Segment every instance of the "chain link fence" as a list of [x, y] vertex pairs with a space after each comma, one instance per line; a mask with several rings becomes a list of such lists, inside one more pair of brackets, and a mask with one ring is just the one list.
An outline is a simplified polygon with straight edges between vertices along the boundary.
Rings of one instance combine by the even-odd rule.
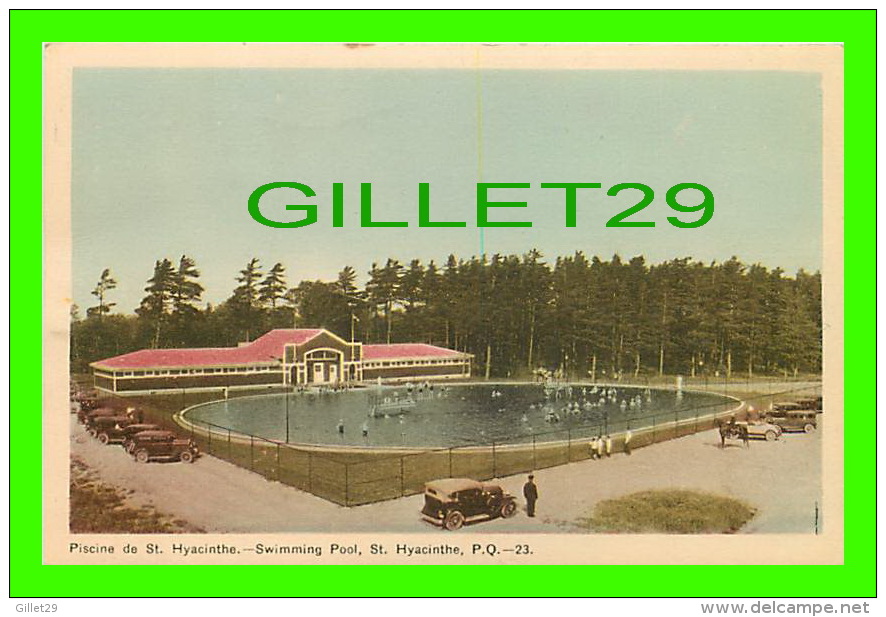
[[[420, 493], [427, 481], [448, 477], [467, 477], [482, 481], [589, 459], [596, 455], [591, 445], [597, 438], [604, 438], [603, 456], [621, 453], [715, 428], [719, 419], [735, 415], [742, 419], [755, 420], [773, 402], [821, 395], [821, 384], [803, 385], [787, 390], [733, 383], [732, 395], [741, 395], [748, 404], [739, 411], [737, 401], [727, 400], [721, 403], [649, 416], [622, 419], [568, 429], [555, 430], [501, 442], [490, 442], [438, 449], [406, 450], [387, 449], [378, 451], [362, 448], [330, 450], [286, 443], [233, 431], [229, 428], [202, 421], [188, 420], [190, 435], [202, 452], [231, 462], [268, 478], [299, 489], [344, 506], [355, 506]], [[703, 389], [693, 382], [686, 389]], [[716, 391], [726, 393], [719, 383]]]

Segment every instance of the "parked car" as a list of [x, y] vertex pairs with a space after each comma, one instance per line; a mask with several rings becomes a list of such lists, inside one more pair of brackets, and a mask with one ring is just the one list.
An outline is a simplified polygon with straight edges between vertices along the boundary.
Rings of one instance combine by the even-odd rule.
[[151, 460], [160, 459], [180, 460], [189, 463], [194, 461], [199, 453], [197, 447], [193, 441], [188, 439], [179, 439], [173, 431], [157, 430], [139, 432], [133, 436], [132, 444], [129, 449], [129, 453], [140, 463], [146, 463]]
[[459, 478], [450, 478], [425, 483], [425, 503], [421, 513], [424, 520], [450, 531], [459, 529], [467, 522], [492, 519], [497, 517], [508, 518], [514, 515], [518, 509], [515, 498], [496, 484], [482, 483], [471, 479]]
[[795, 401], [797, 404], [801, 405], [803, 410], [812, 410], [820, 412], [823, 410], [823, 399], [821, 395], [816, 397], [802, 398]]
[[121, 442], [122, 447], [128, 452], [135, 436], [139, 433], [146, 431], [152, 431], [161, 430], [160, 425], [141, 423], [133, 423], [123, 428], [122, 433], [123, 434]]
[[128, 416], [98, 416], [88, 419], [87, 429], [89, 433], [97, 438], [102, 444], [117, 443], [123, 440], [123, 430], [132, 423]]
[[102, 407], [87, 410], [82, 408], [78, 413], [78, 421], [84, 425], [88, 425], [90, 419], [101, 416], [114, 416], [119, 414], [119, 411], [111, 408]]
[[770, 405], [770, 413], [780, 413], [792, 411], [801, 411], [808, 408], [802, 404], [795, 401], [789, 402], [775, 402]]
[[772, 441], [776, 440], [781, 436], [783, 431], [781, 427], [777, 425], [764, 420], [755, 421], [735, 422], [736, 426], [741, 426], [746, 427], [750, 438], [761, 438], [767, 441]]
[[72, 402], [76, 402], [81, 410], [88, 410], [96, 408], [98, 405], [98, 393], [94, 390], [87, 391], [78, 391], [72, 394], [71, 398]]
[[817, 427], [817, 412], [809, 409], [801, 411], [773, 411], [766, 416], [766, 419], [769, 423], [777, 425], [784, 431], [801, 431], [807, 433], [812, 433]]

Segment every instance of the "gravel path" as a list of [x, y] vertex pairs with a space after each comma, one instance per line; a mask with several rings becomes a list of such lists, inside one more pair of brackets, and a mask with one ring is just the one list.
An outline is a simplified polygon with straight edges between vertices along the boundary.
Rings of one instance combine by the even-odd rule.
[[[515, 518], [467, 526], [461, 533], [585, 533], [572, 522], [587, 516], [598, 501], [652, 488], [685, 488], [703, 490], [738, 498], [758, 509], [757, 516], [742, 531], [746, 533], [813, 533], [816, 503], [821, 501], [821, 434], [786, 434], [777, 442], [752, 441], [749, 448], [731, 444], [721, 451], [717, 431], [709, 431], [637, 450], [630, 456], [621, 454], [599, 461], [586, 461], [535, 472], [540, 494], [537, 517], [531, 520], [521, 513]], [[347, 509], [209, 456], [202, 456], [195, 464], [169, 463], [138, 464], [118, 446], [103, 446], [89, 436], [71, 416], [71, 451], [96, 472], [103, 482], [131, 491], [130, 499], [137, 505], [149, 504], [209, 532], [226, 533], [327, 532], [428, 532], [431, 527], [419, 519], [422, 495]], [[502, 486], [519, 496], [525, 475], [502, 478]]]

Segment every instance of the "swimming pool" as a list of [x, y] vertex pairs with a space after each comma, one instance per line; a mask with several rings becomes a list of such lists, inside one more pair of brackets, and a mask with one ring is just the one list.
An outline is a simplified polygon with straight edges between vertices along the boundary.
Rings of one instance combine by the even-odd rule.
[[426, 384], [374, 387], [343, 392], [309, 392], [252, 396], [202, 404], [185, 411], [182, 418], [197, 427], [231, 431], [275, 441], [317, 446], [377, 448], [431, 448], [490, 444], [519, 444], [585, 438], [640, 429], [651, 425], [725, 411], [735, 406], [736, 399], [711, 393], [610, 385], [496, 384], [447, 385]]

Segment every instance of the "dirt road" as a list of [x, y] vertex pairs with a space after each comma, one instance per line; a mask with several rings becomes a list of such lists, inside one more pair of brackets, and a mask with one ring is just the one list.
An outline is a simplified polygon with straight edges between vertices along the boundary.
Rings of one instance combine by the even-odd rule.
[[[588, 515], [598, 501], [652, 488], [684, 488], [704, 490], [741, 499], [758, 509], [758, 514], [742, 531], [746, 533], [810, 533], [814, 531], [816, 502], [820, 503], [821, 453], [820, 431], [810, 435], [789, 433], [776, 442], [752, 441], [749, 448], [733, 444], [720, 450], [717, 432], [708, 431], [602, 460], [581, 462], [535, 472], [540, 494], [537, 518], [529, 519], [522, 512], [515, 518], [465, 527], [464, 533], [533, 532], [586, 533], [574, 525], [574, 521]], [[71, 437], [72, 454], [81, 458], [104, 482], [130, 491], [130, 498], [135, 505], [149, 504], [209, 532], [245, 533], [313, 531], [318, 532], [428, 532], [429, 526], [418, 518], [422, 495], [348, 509], [265, 478], [213, 457], [204, 455], [195, 464], [171, 463], [138, 464], [118, 446], [103, 446], [88, 435], [72, 416]], [[520, 496], [524, 475], [500, 479], [506, 489]]]

